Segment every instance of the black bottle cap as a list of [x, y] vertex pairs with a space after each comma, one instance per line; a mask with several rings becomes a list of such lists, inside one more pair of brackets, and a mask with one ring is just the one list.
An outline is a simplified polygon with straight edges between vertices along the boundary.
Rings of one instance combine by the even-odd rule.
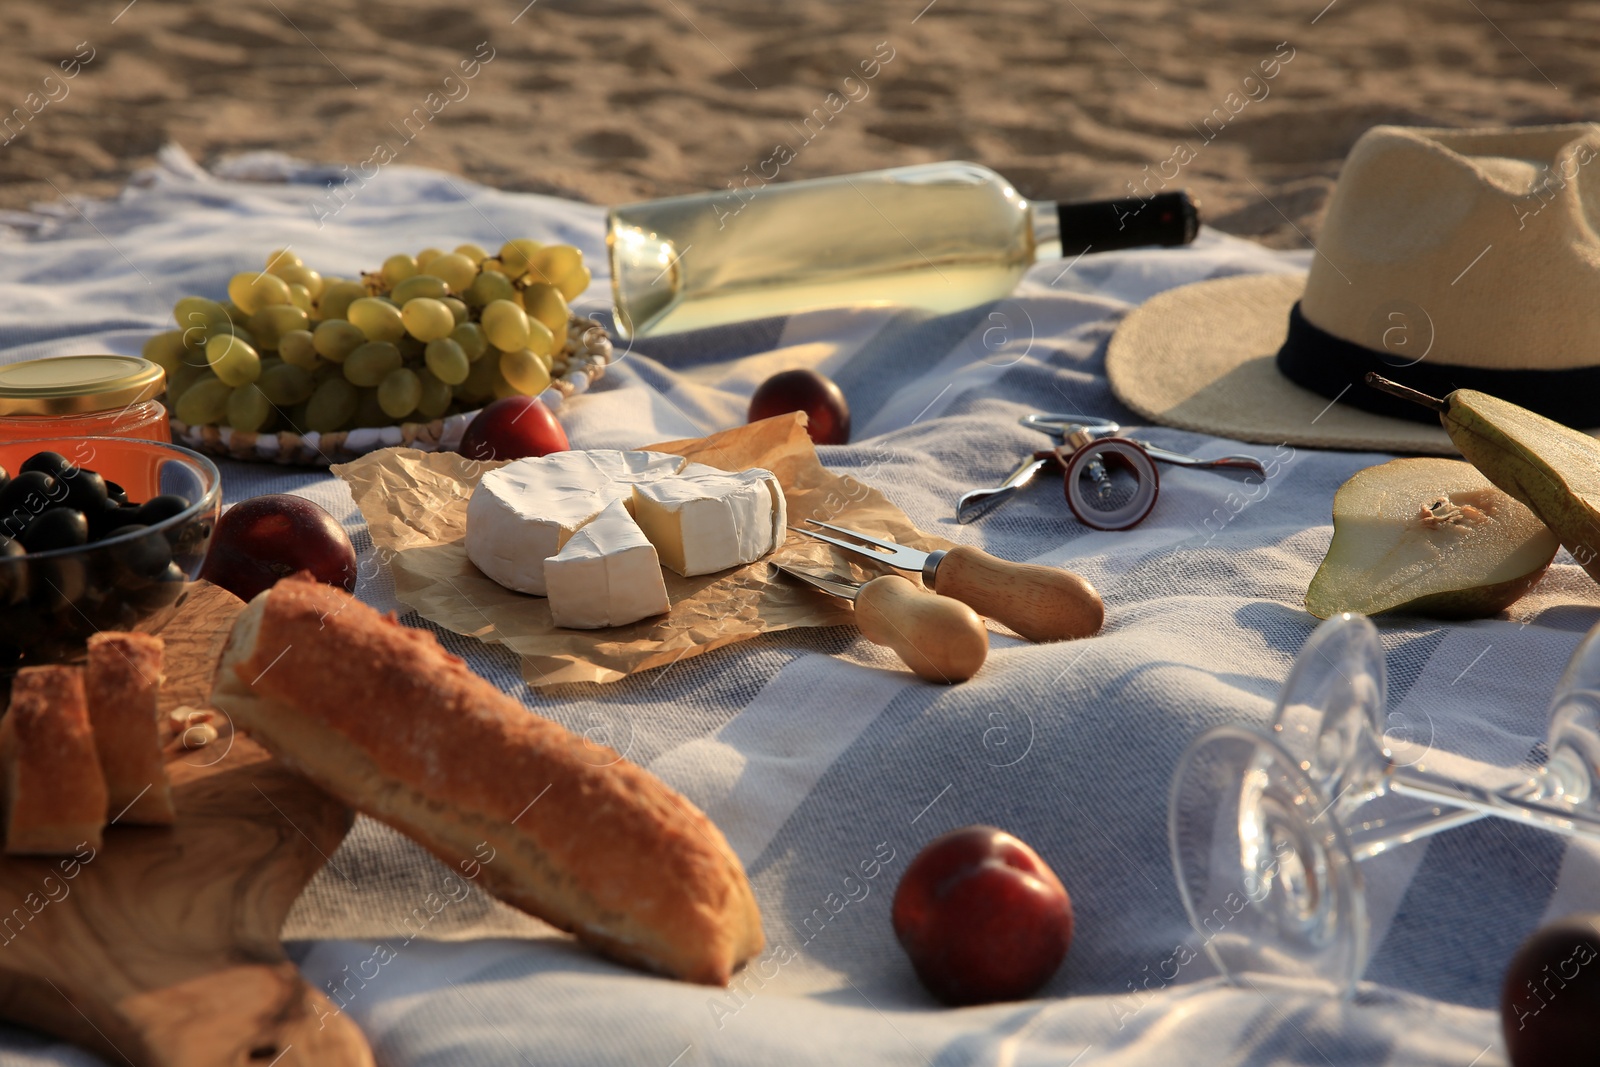
[[1058, 204], [1063, 257], [1070, 257], [1089, 252], [1102, 252], [1149, 245], [1178, 246], [1193, 242], [1200, 226], [1198, 205], [1185, 190], [1155, 194], [1149, 198], [1131, 197], [1108, 200]]

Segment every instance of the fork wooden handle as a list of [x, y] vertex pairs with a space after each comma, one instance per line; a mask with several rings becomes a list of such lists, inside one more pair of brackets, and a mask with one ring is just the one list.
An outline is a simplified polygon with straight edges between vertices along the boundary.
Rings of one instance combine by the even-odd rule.
[[1092, 584], [1073, 572], [1040, 565], [1009, 562], [967, 545], [951, 548], [937, 566], [933, 583], [939, 594], [968, 604], [980, 614], [996, 620], [1031, 641], [1050, 641], [1088, 637], [1100, 631], [1104, 621], [1104, 605]]
[[930, 681], [949, 684], [967, 680], [981, 668], [988, 653], [988, 633], [982, 621], [971, 607], [950, 598], [929, 593], [899, 575], [884, 575], [861, 585], [855, 598], [855, 617], [860, 632], [869, 640], [892, 649], [918, 676]]

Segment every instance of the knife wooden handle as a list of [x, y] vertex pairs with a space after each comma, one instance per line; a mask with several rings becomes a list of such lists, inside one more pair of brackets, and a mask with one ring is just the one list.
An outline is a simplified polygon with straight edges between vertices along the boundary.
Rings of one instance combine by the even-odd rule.
[[925, 591], [899, 575], [884, 575], [861, 585], [855, 600], [855, 618], [863, 637], [892, 649], [919, 677], [935, 682], [950, 684], [967, 680], [981, 668], [988, 653], [988, 633], [981, 619], [970, 607], [955, 600]]
[[1104, 604], [1091, 584], [1073, 572], [1040, 565], [1005, 561], [967, 545], [951, 548], [937, 566], [933, 584], [940, 595], [962, 601], [982, 615], [992, 618], [1032, 641], [1051, 641], [1091, 636], [1100, 630], [1104, 621]]

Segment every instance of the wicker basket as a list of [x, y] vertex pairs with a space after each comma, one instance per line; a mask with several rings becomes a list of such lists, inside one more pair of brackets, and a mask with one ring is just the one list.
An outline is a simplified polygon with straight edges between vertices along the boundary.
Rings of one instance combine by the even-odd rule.
[[[174, 442], [210, 455], [244, 461], [303, 466], [323, 466], [344, 462], [380, 448], [400, 446], [429, 451], [454, 450], [477, 411], [459, 413], [425, 423], [408, 423], [319, 434], [237, 432], [228, 427], [187, 425], [173, 416], [171, 426]], [[603, 327], [593, 319], [573, 316], [569, 321], [565, 344], [553, 361], [552, 385], [539, 397], [553, 408], [586, 390], [602, 377], [613, 356], [612, 344]]]

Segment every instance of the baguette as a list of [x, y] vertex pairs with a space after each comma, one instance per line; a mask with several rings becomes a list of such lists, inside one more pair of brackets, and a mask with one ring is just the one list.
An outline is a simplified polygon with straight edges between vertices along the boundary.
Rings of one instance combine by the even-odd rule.
[[42, 856], [70, 854], [86, 843], [98, 852], [107, 815], [107, 790], [88, 717], [81, 668], [61, 666], [22, 668], [12, 681], [10, 709], [0, 723], [0, 764], [5, 769], [6, 853]]
[[109, 814], [122, 824], [169, 825], [176, 819], [162, 755], [158, 719], [164, 645], [162, 639], [147, 634], [104, 632], [89, 637], [86, 678], [88, 712], [109, 796]]
[[716, 827], [696, 808], [642, 768], [529, 711], [442, 649], [431, 634], [400, 625], [338, 589], [293, 577], [256, 596], [236, 623], [218, 669], [211, 701], [281, 760], [349, 805], [406, 833], [450, 865], [479, 878], [487, 891], [620, 960], [692, 982], [725, 985], [737, 967], [762, 949], [760, 916], [745, 873]]

